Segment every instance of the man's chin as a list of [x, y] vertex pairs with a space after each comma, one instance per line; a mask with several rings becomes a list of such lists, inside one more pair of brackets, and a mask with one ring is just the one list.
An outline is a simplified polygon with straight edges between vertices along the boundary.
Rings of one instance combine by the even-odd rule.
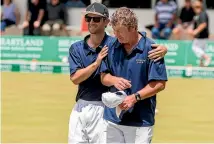
[[117, 40], [122, 44], [124, 43], [124, 41], [120, 39]]
[[97, 34], [97, 31], [89, 30], [90, 34]]

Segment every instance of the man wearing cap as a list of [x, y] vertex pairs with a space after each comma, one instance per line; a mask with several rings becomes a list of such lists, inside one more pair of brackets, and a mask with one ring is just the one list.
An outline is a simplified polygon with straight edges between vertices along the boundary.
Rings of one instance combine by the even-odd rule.
[[[104, 118], [106, 121], [106, 134], [102, 139], [106, 139], [106, 143], [150, 143], [152, 139], [156, 102], [156, 94], [164, 89], [167, 78], [166, 70], [164, 60], [163, 58], [157, 61], [154, 61], [148, 58], [148, 53], [151, 49], [151, 44], [155, 43], [145, 35], [147, 34], [138, 32], [138, 20], [135, 13], [130, 8], [123, 7], [116, 10], [113, 14], [111, 20], [111, 24], [117, 39], [113, 46], [109, 47], [108, 54], [108, 59], [106, 59], [106, 69], [102, 68], [101, 81], [102, 83], [110, 88], [110, 92], [102, 94], [102, 98], [103, 102], [106, 106], [104, 112]], [[126, 89], [124, 84], [121, 88], [116, 88], [114, 84], [117, 80], [117, 77], [121, 77], [131, 82], [131, 87]], [[124, 90], [125, 94], [120, 91]]]
[[[79, 85], [77, 94], [76, 99], [76, 103], [72, 111], [70, 116], [69, 127], [69, 143], [101, 143], [103, 139], [100, 139], [101, 130], [103, 129], [103, 125], [102, 116], [103, 118], [104, 105], [101, 100], [101, 96], [104, 92], [108, 91], [108, 87], [102, 85], [100, 78], [100, 71], [105, 70], [105, 65], [102, 61], [106, 56], [108, 52], [108, 48], [114, 43], [116, 39], [110, 36], [105, 33], [105, 29], [109, 22], [109, 13], [107, 7], [99, 3], [93, 3], [86, 8], [85, 15], [85, 20], [88, 24], [88, 28], [90, 35], [86, 36], [83, 41], [79, 41], [71, 45], [69, 52], [70, 78], [74, 84]], [[157, 59], [161, 58], [165, 55], [167, 50], [165, 46], [154, 45], [155, 49], [151, 52], [152, 54], [150, 58]], [[125, 89], [131, 87], [130, 83], [131, 82], [123, 78], [118, 77], [114, 83], [115, 87], [119, 88], [120, 87]]]

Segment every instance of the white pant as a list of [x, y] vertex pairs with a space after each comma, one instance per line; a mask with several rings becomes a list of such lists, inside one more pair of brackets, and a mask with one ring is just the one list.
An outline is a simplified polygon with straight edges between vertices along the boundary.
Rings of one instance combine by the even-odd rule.
[[73, 109], [70, 116], [69, 127], [68, 143], [70, 144], [85, 143], [102, 143], [102, 139], [100, 139], [101, 133], [102, 135], [101, 130], [103, 130], [103, 118], [104, 106], [102, 102], [95, 102], [80, 100], [78, 100]]
[[207, 39], [194, 39], [192, 46], [192, 49], [198, 58], [199, 58], [203, 57], [201, 56], [205, 54], [206, 44]]
[[153, 134], [153, 126], [147, 127], [136, 127], [130, 126], [118, 125], [113, 123], [109, 121], [105, 121], [106, 128], [106, 132], [104, 134], [103, 139], [106, 139], [106, 143], [148, 143], [146, 144], [151, 143], [152, 138]]

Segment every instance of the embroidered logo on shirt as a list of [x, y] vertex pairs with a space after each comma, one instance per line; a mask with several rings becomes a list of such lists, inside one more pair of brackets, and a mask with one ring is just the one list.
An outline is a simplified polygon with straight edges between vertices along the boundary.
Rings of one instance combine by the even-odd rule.
[[138, 64], [142, 64], [147, 61], [143, 59], [136, 59], [136, 63]]

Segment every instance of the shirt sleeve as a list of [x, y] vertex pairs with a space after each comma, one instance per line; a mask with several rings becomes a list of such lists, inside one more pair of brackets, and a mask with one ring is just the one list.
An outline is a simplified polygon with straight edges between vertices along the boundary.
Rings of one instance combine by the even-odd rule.
[[149, 65], [149, 69], [148, 73], [149, 73], [148, 81], [156, 81], [158, 80], [165, 81], [169, 80], [167, 78], [166, 68], [164, 60], [164, 58], [160, 60], [156, 62], [155, 62], [152, 60], [150, 60]]
[[77, 70], [83, 68], [82, 65], [80, 56], [76, 51], [72, 45], [69, 50], [69, 59], [68, 57], [70, 70], [70, 75], [74, 74]]
[[200, 19], [200, 24], [203, 23], [207, 23], [207, 17], [206, 13], [202, 13], [200, 16], [199, 21]]
[[[150, 58], [147, 62], [148, 72], [147, 70], [148, 74], [148, 79], [149, 83], [151, 81], [167, 81], [168, 79], [167, 80], [167, 75], [165, 63], [164, 58], [161, 59], [155, 62], [154, 60], [150, 60]], [[155, 42], [154, 41], [150, 39], [150, 41], [147, 41], [146, 46], [146, 47], [150, 47], [148, 48], [149, 52], [151, 49], [152, 51], [151, 44], [155, 44]]]

